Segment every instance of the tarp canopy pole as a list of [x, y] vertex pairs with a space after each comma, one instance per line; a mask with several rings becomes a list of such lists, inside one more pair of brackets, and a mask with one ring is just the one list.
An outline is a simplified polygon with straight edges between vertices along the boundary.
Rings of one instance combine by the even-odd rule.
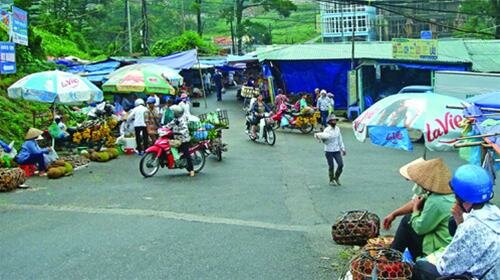
[[198, 67], [199, 74], [202, 87], [203, 96], [204, 98], [205, 108], [207, 108], [207, 100], [206, 95], [204, 82], [202, 74], [200, 61], [198, 55], [198, 49], [196, 46], [196, 56]]

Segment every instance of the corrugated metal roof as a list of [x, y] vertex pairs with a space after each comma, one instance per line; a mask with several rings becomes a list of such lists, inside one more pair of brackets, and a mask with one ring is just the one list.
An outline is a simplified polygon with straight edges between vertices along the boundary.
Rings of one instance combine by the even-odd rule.
[[[474, 71], [495, 72], [500, 71], [500, 40], [442, 40], [438, 41], [438, 59], [434, 61], [430, 60], [427, 62], [464, 63], [472, 63]], [[320, 60], [351, 59], [351, 43], [337, 43], [335, 44], [306, 44], [286, 46], [275, 50], [259, 52], [257, 56], [260, 61], [267, 60]], [[393, 59], [392, 54], [392, 42], [356, 42], [355, 49], [355, 59]]]
[[465, 41], [465, 46], [468, 52], [473, 63], [473, 67], [475, 71], [484, 72], [500, 72], [500, 40], [476, 40], [472, 41]]

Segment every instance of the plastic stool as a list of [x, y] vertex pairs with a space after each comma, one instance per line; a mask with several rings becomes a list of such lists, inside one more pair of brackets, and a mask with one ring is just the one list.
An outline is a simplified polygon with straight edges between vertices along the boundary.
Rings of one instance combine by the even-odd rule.
[[35, 165], [33, 164], [21, 164], [17, 166], [22, 169], [27, 177], [33, 176], [35, 172], [37, 169]]
[[348, 107], [348, 109], [347, 116], [349, 120], [353, 120], [353, 118], [352, 114], [355, 113], [356, 113], [356, 117], [357, 117], [361, 114], [361, 110], [359, 106], [352, 106]]

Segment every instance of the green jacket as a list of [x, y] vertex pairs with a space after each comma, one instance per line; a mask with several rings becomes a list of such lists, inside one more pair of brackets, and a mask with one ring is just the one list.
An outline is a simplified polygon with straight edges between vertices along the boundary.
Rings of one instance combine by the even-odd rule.
[[451, 215], [451, 209], [455, 201], [454, 195], [452, 194], [444, 195], [431, 193], [425, 201], [422, 211], [416, 212], [413, 213], [410, 221], [412, 227], [417, 234], [424, 236], [422, 246], [424, 257], [446, 246], [451, 242], [452, 238], [449, 233], [448, 226], [448, 222]]
[[172, 110], [171, 109], [166, 107], [164, 111], [161, 123], [163, 125], [165, 125], [169, 123], [174, 119], [174, 115]]

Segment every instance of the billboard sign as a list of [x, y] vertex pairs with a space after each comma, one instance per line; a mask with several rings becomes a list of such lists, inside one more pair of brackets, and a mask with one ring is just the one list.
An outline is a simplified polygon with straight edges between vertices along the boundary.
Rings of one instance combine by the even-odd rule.
[[15, 44], [10, 42], [0, 42], [0, 74], [11, 74], [16, 73], [15, 47]]
[[437, 47], [438, 43], [437, 40], [430, 40], [398, 38], [392, 39], [393, 58], [398, 59], [424, 60], [437, 60], [438, 56], [437, 51]]
[[12, 41], [19, 44], [23, 45], [28, 46], [28, 13], [25, 11], [14, 6], [12, 8]]

